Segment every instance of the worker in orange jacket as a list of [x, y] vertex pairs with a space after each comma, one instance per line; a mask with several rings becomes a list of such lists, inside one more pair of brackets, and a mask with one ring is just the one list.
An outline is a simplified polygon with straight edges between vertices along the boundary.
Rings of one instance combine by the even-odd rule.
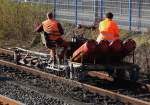
[[113, 22], [113, 14], [110, 12], [106, 14], [106, 18], [101, 22], [100, 21], [99, 28], [99, 34], [97, 38], [97, 42], [100, 42], [102, 40], [109, 40], [107, 41], [111, 42], [115, 40], [119, 39], [119, 29], [117, 24], [114, 20]]
[[66, 41], [64, 41], [62, 37], [60, 36], [64, 34], [64, 31], [61, 25], [58, 21], [53, 18], [53, 14], [52, 12], [48, 12], [47, 15], [47, 20], [43, 21], [41, 25], [39, 25], [36, 29], [37, 32], [41, 32], [44, 31], [44, 34], [46, 42], [46, 45], [49, 49], [50, 47], [50, 53], [53, 57], [52, 61], [56, 62], [54, 61], [56, 61], [56, 57], [55, 54], [56, 56], [55, 48], [59, 46], [64, 47], [64, 48], [60, 55], [58, 56], [62, 59], [64, 56], [65, 51], [66, 53], [67, 47], [68, 45]]

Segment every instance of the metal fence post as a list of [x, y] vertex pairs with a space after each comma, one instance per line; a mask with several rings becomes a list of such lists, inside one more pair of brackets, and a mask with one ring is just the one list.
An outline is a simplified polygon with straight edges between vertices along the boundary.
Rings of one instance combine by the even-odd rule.
[[120, 10], [119, 14], [121, 17], [122, 13], [122, 1], [120, 1]]
[[75, 25], [79, 24], [78, 23], [78, 0], [75, 0]]
[[104, 6], [104, 1], [102, 0], [100, 0], [100, 20], [104, 19], [103, 18]]
[[129, 0], [128, 3], [128, 22], [129, 28], [128, 26], [129, 31], [131, 31], [132, 23], [132, 0]]
[[54, 14], [54, 18], [56, 18], [56, 5], [57, 1], [55, 0], [53, 2], [54, 9], [53, 10]]
[[137, 5], [138, 9], [138, 26], [137, 24], [138, 28], [137, 26], [139, 32], [140, 30], [141, 32], [141, 0], [136, 1], [139, 3], [137, 3], [138, 7]]
[[94, 19], [95, 17], [94, 21], [98, 21], [97, 20], [99, 16], [98, 17], [99, 14], [98, 9], [99, 11], [99, 7], [98, 0], [94, 0], [93, 3], [94, 1], [93, 5], [94, 9]]

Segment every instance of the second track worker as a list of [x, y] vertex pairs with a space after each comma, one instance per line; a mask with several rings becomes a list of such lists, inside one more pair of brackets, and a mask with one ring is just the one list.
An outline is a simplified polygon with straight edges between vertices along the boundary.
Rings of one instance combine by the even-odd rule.
[[113, 19], [113, 14], [110, 12], [109, 11], [106, 15], [106, 18], [102, 21], [99, 23], [99, 34], [97, 38], [97, 42], [100, 42], [102, 40], [109, 40], [107, 41], [111, 42], [115, 40], [119, 39], [119, 29], [117, 24]]

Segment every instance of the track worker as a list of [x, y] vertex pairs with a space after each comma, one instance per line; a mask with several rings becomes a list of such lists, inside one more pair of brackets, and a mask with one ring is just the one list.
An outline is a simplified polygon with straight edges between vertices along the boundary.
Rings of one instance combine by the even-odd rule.
[[67, 42], [62, 39], [64, 38], [60, 37], [64, 34], [64, 31], [61, 25], [58, 21], [54, 19], [53, 14], [52, 12], [48, 12], [47, 15], [47, 20], [43, 21], [42, 24], [37, 27], [36, 31], [39, 32], [44, 32], [44, 34], [46, 46], [47, 47], [50, 49], [50, 53], [52, 56], [52, 61], [55, 62], [56, 62], [56, 47], [62, 47], [64, 48], [61, 53], [62, 54], [58, 55], [61, 60], [63, 58], [68, 46]]
[[99, 23], [99, 34], [97, 38], [97, 42], [100, 42], [102, 40], [109, 40], [107, 41], [111, 42], [115, 40], [119, 39], [119, 29], [117, 24], [113, 19], [113, 14], [110, 12], [109, 11], [106, 15], [106, 18], [102, 21]]

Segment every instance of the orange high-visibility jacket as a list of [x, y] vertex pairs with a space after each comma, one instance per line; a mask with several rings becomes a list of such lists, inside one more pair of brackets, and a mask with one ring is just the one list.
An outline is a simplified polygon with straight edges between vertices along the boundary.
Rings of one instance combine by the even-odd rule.
[[59, 24], [56, 20], [52, 19], [48, 19], [43, 22], [42, 23], [44, 32], [48, 33], [49, 35], [50, 33], [49, 39], [52, 40], [56, 40], [62, 36], [60, 35], [64, 33], [60, 32], [60, 27], [62, 31], [62, 28], [60, 24], [60, 22]]
[[101, 22], [100, 21], [99, 28], [99, 33], [100, 31], [98, 38], [96, 39], [105, 40], [111, 40], [111, 41], [115, 40], [119, 38], [119, 31], [118, 26], [116, 22], [110, 19], [106, 18], [106, 19]]

